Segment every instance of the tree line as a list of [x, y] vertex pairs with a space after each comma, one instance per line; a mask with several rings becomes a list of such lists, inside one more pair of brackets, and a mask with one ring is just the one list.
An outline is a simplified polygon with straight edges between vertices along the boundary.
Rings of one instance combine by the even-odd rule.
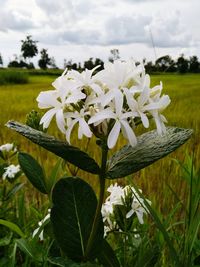
[[[194, 55], [188, 58], [185, 57], [182, 53], [175, 61], [172, 57], [168, 55], [163, 56], [159, 58], [154, 62], [143, 59], [143, 63], [148, 73], [161, 72], [195, 73], [200, 73], [200, 63], [198, 57]], [[21, 40], [21, 55], [18, 57], [16, 54], [14, 60], [10, 61], [7, 68], [20, 68], [35, 69], [34, 64], [30, 60], [34, 57], [39, 53], [37, 45], [38, 41], [33, 40], [31, 35], [27, 35], [25, 40]], [[84, 64], [73, 62], [72, 60], [68, 60], [64, 59], [64, 68], [79, 70], [79, 71], [86, 68], [91, 69], [99, 65], [99, 70], [103, 69], [104, 62], [99, 58], [90, 58], [83, 63]], [[49, 57], [48, 50], [43, 48], [40, 52], [40, 58], [38, 61], [38, 66], [42, 69], [46, 69], [50, 68], [54, 69], [58, 69], [54, 57]], [[111, 63], [115, 60], [120, 59], [120, 54], [118, 49], [110, 49], [110, 55], [108, 59]], [[3, 59], [0, 53], [0, 66], [3, 66]], [[136, 64], [140, 64], [137, 61]]]

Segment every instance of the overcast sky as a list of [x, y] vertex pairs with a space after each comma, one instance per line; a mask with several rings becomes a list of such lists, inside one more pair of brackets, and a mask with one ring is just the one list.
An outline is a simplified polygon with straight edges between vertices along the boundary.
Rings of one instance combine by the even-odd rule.
[[[71, 59], [76, 62], [82, 62], [91, 57], [99, 57], [105, 61], [108, 57], [111, 49], [116, 48], [120, 51], [121, 58], [126, 59], [131, 57], [137, 60], [141, 60], [145, 58], [152, 61], [161, 56], [168, 54], [175, 57], [183, 53], [187, 56], [196, 55], [200, 58], [200, 0], [0, 0], [0, 52], [6, 65], [8, 61], [13, 59], [13, 54], [20, 55], [20, 40], [25, 39], [25, 35], [32, 35], [33, 39], [39, 41], [38, 45], [39, 49], [47, 47], [49, 55], [55, 57], [57, 65], [63, 68], [63, 59]], [[155, 51], [153, 48], [153, 42], [155, 46]]]

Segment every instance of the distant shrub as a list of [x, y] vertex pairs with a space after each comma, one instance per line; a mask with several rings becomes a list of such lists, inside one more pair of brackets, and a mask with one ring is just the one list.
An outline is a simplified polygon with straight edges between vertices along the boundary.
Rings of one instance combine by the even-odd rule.
[[8, 64], [8, 68], [20, 68], [31, 69], [35, 69], [34, 64], [32, 62], [28, 63], [27, 63], [22, 60], [19, 61], [15, 60], [13, 61], [12, 61]]
[[0, 85], [11, 84], [23, 84], [28, 83], [28, 73], [23, 72], [19, 71], [11, 70], [4, 70], [0, 71]]
[[38, 69], [34, 69], [32, 70], [27, 70], [27, 71], [29, 75], [40, 76], [46, 75], [49, 76], [56, 76], [56, 77], [62, 74], [63, 70], [59, 69], [50, 69], [44, 70]]

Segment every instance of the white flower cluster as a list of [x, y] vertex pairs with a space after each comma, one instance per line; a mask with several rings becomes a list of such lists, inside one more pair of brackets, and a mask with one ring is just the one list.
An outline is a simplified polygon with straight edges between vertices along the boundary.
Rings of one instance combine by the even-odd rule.
[[[144, 224], [143, 215], [147, 213], [147, 211], [145, 208], [144, 200], [138, 195], [134, 188], [129, 185], [124, 187], [124, 188], [116, 184], [110, 186], [107, 190], [110, 194], [107, 198], [105, 202], [102, 206], [102, 213], [103, 221], [105, 226], [104, 230], [105, 234], [110, 231], [118, 228], [118, 226], [116, 222], [114, 213], [114, 209], [116, 205], [127, 205], [126, 200], [127, 195], [128, 197], [131, 201], [130, 207], [127, 207], [129, 211], [127, 212], [126, 217], [127, 219], [131, 217], [135, 214], [140, 224]], [[145, 199], [147, 200], [149, 204], [151, 204], [150, 200]]]
[[37, 98], [39, 108], [44, 109], [49, 109], [44, 115], [40, 122], [46, 129], [55, 115], [58, 128], [66, 135], [67, 140], [70, 144], [70, 139], [71, 133], [75, 125], [78, 124], [78, 138], [80, 139], [84, 136], [91, 138], [94, 133], [97, 136], [103, 135], [107, 137], [107, 144], [109, 148], [113, 148], [117, 141], [120, 131], [133, 147], [137, 142], [134, 130], [136, 120], [141, 122], [145, 128], [149, 128], [149, 117], [153, 118], [156, 124], [158, 133], [161, 134], [165, 132], [165, 126], [166, 118], [160, 113], [170, 104], [170, 98], [166, 95], [161, 95], [162, 87], [162, 83], [150, 89], [150, 77], [146, 74], [143, 65], [137, 65], [131, 60], [126, 62], [118, 60], [113, 63], [105, 63], [104, 69], [95, 74], [94, 73], [98, 67], [91, 70], [87, 69], [80, 73], [74, 70], [66, 71], [58, 78], [53, 83], [55, 90], [41, 92]]
[[7, 179], [5, 178], [9, 178], [11, 179], [15, 178], [15, 177], [20, 171], [20, 167], [21, 166], [17, 165], [16, 166], [12, 164], [8, 166], [9, 167], [4, 168], [5, 171], [2, 176], [3, 180]]

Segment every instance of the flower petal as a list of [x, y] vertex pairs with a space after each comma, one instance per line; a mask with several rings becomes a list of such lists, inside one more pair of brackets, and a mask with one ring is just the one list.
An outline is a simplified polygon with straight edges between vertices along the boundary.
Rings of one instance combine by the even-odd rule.
[[134, 133], [134, 132], [130, 126], [127, 121], [123, 120], [119, 121], [121, 122], [123, 129], [126, 134], [127, 135], [123, 137], [127, 138], [131, 146], [135, 146], [137, 143], [137, 139]]
[[56, 107], [60, 105], [61, 104], [57, 101], [58, 93], [56, 90], [51, 90], [47, 91], [41, 92], [40, 93], [36, 99], [38, 103], [38, 107], [42, 109], [54, 107]]
[[115, 118], [115, 114], [108, 108], [108, 109], [103, 110], [100, 112], [96, 114], [89, 119], [88, 124], [92, 124], [98, 122], [100, 122], [105, 119]]
[[48, 128], [51, 121], [54, 115], [56, 114], [57, 110], [58, 109], [55, 108], [51, 109], [44, 114], [40, 121], [40, 124], [44, 124], [43, 125], [44, 128]]
[[108, 146], [110, 149], [114, 147], [117, 141], [120, 131], [120, 122], [118, 121], [116, 121], [112, 129], [109, 134], [107, 142]]
[[84, 119], [82, 117], [79, 121], [79, 130], [81, 130], [83, 134], [87, 137], [91, 138], [92, 137], [92, 133], [88, 125]]
[[74, 119], [76, 120], [72, 120], [69, 126], [66, 131], [66, 139], [70, 144], [70, 138], [71, 132], [73, 128], [78, 121], [78, 119]]
[[61, 132], [65, 133], [66, 129], [65, 131], [65, 121], [63, 111], [62, 109], [61, 109], [57, 111], [56, 114], [56, 121], [57, 125]]
[[149, 121], [147, 116], [145, 116], [147, 115], [142, 112], [139, 112], [140, 118], [141, 116], [141, 120], [142, 122], [144, 127], [147, 128], [149, 127]]
[[134, 210], [132, 208], [126, 215], [126, 217], [127, 219], [131, 217], [134, 213]]
[[114, 92], [115, 102], [115, 108], [117, 116], [120, 116], [122, 112], [123, 102], [123, 95], [121, 91], [117, 90]]

